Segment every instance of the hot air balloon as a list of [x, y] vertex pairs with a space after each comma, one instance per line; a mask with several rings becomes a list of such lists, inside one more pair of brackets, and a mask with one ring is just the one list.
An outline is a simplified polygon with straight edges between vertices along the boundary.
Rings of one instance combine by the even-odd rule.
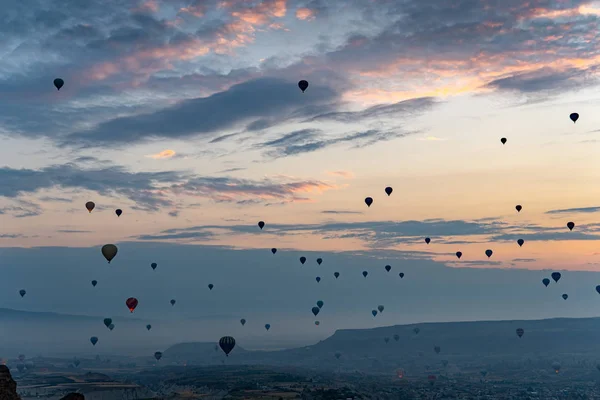
[[212, 290], [214, 286], [213, 284], [208, 284], [209, 291], [210, 290]]
[[115, 325], [114, 324], [110, 324], [108, 327], [110, 331], [111, 330], [112, 331], [114, 329]]
[[264, 221], [259, 221], [258, 224], [259, 228], [262, 230], [265, 225]]
[[91, 282], [93, 287], [95, 287], [97, 285], [97, 281], [96, 280], [92, 280]]
[[561, 367], [560, 363], [556, 362], [553, 362], [552, 365], [552, 367], [556, 374], [558, 374], [561, 368]]
[[448, 360], [442, 360], [442, 363], [444, 367], [447, 367], [448, 364]]
[[334, 275], [336, 279], [339, 278], [340, 274], [339, 272], [334, 272]]
[[303, 256], [299, 259], [302, 265], [303, 264], [306, 262], [306, 257]]
[[522, 247], [523, 243], [524, 245], [524, 240], [522, 239], [518, 239], [517, 242], [520, 247]]
[[339, 360], [341, 356], [341, 353], [337, 352], [334, 354], [335, 358]]
[[317, 283], [319, 283], [321, 280], [322, 279], [318, 276], [315, 278]]
[[105, 318], [103, 321], [104, 325], [108, 328], [112, 323], [112, 319], [110, 318]]
[[226, 355], [227, 356], [232, 351], [235, 346], [235, 340], [233, 337], [229, 336], [223, 336], [219, 341], [219, 345], [223, 351]]
[[596, 286], [596, 290], [600, 295], [600, 285], [598, 285]]
[[374, 318], [377, 314], [378, 313], [377, 310], [372, 310], [372, 314]]
[[157, 263], [151, 263], [151, 267], [154, 271], [157, 267]]
[[270, 329], [271, 325], [269, 324], [265, 324], [265, 329], [268, 331]]
[[90, 214], [95, 207], [95, 203], [91, 201], [88, 201], [85, 205], [86, 208]]
[[369, 208], [373, 202], [373, 199], [370, 197], [366, 197], [364, 201]]
[[276, 248], [272, 248], [271, 250], [272, 254], [276, 254], [277, 250]]
[[523, 336], [524, 332], [525, 331], [521, 328], [517, 328], [519, 329], [516, 329], [516, 333], [519, 338], [521, 338]]
[[320, 325], [320, 321], [316, 320], [318, 321], [315, 321], [315, 325], [318, 326]]
[[385, 268], [385, 269], [388, 273], [391, 269], [391, 266], [390, 265], [386, 265]]
[[401, 279], [406, 275], [402, 272], [400, 272], [399, 275]]
[[485, 251], [486, 256], [489, 258], [492, 256], [493, 252], [493, 251], [489, 249]]
[[391, 187], [386, 187], [385, 190], [386, 193], [389, 197], [392, 194], [393, 190], [393, 188]]
[[520, 212], [522, 210], [522, 206], [520, 205], [516, 205], [516, 207], [515, 207], [518, 212]]
[[416, 327], [413, 329], [413, 332], [417, 335], [419, 334], [420, 330], [420, 328]]
[[384, 306], [382, 305], [380, 305], [377, 307], [380, 313], [382, 313], [384, 310]]
[[131, 297], [126, 300], [126, 304], [131, 313], [134, 311], [138, 304], [138, 300], [136, 298], [132, 297]]
[[90, 338], [90, 342], [95, 346], [98, 341], [98, 338], [94, 336]]
[[162, 352], [158, 352], [158, 351], [154, 353], [154, 356], [157, 361], [161, 359], [162, 357]]
[[566, 300], [568, 299], [568, 294], [563, 294], [562, 297], [565, 301]]
[[575, 124], [576, 122], [579, 118], [579, 114], [577, 113], [572, 113], [570, 114], [570, 118]]
[[428, 237], [425, 238], [425, 243], [428, 244], [430, 243], [431, 239]]
[[22, 362], [24, 362], [25, 358], [26, 358], [25, 355], [21, 354], [18, 356], [18, 359]]
[[457, 253], [456, 251], [456, 255], [459, 260], [462, 256], [462, 252], [458, 251]]
[[568, 222], [567, 224], [567, 228], [568, 227], [570, 231], [572, 231], [575, 225], [573, 222]]
[[441, 350], [440, 346], [434, 346], [434, 350], [436, 354], [439, 354]]
[[171, 299], [170, 302], [171, 305], [174, 306], [176, 302], [176, 300], [175, 299]]
[[400, 337], [398, 334], [394, 334], [393, 336], [395, 341], [396, 341], [398, 342], [400, 338]]
[[55, 78], [53, 82], [54, 86], [59, 90], [64, 86], [64, 80], [60, 78]]
[[561, 273], [559, 272], [553, 272], [551, 275], [552, 279], [557, 283], [561, 278]]
[[148, 331], [152, 329], [150, 328], [152, 328], [150, 324], [146, 325], [146, 328]]
[[320, 310], [320, 308], [315, 306], [315, 307], [312, 308], [312, 311], [315, 317], [316, 316], [319, 314]]
[[322, 308], [324, 304], [325, 303], [321, 300], [318, 300], [320, 301], [316, 301], [318, 302], [316, 303], [319, 308]]
[[26, 290], [22, 289], [19, 291], [20, 296], [23, 297], [25, 296], [26, 292]]
[[362, 274], [365, 278], [367, 277], [368, 273], [367, 271], [363, 271]]
[[115, 212], [118, 217], [120, 217], [122, 213], [122, 210], [120, 209], [116, 209], [116, 210]]
[[306, 80], [301, 80], [298, 82], [298, 86], [301, 90], [303, 94], [307, 88], [308, 88], [309, 84]]
[[117, 247], [113, 244], [107, 244], [102, 247], [101, 251], [103, 256], [106, 258], [109, 264], [113, 258], [116, 256], [118, 251]]
[[317, 258], [316, 262], [317, 262], [318, 265], [321, 265], [323, 261], [322, 258]]
[[544, 278], [542, 281], [543, 284], [547, 287], [549, 285], [550, 281], [548, 278]]
[[389, 337], [385, 337], [384, 340], [384, 341], [386, 344], [389, 343], [389, 339], [390, 341]]
[[500, 139], [500, 140], [503, 145], [507, 142], [507, 139], [503, 137], [503, 138]]

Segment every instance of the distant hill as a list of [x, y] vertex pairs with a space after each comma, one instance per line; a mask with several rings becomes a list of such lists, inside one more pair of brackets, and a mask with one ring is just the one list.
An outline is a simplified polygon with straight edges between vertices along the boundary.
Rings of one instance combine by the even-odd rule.
[[[69, 321], [88, 321], [95, 320], [93, 321], [104, 320], [103, 316], [78, 315], [68, 314], [64, 314], [49, 312], [38, 312], [18, 310], [6, 308], [0, 308], [0, 320], [38, 321], [56, 320]], [[116, 322], [126, 318], [116, 317], [112, 319]], [[138, 319], [133, 317], [131, 318], [127, 318], [128, 321]]]
[[[600, 318], [558, 318], [532, 321], [493, 321], [414, 324], [366, 329], [338, 330], [330, 337], [314, 345], [301, 348], [277, 351], [247, 351], [236, 346], [227, 363], [278, 365], [321, 368], [334, 368], [341, 365], [352, 368], [373, 370], [390, 368], [401, 360], [405, 363], [434, 363], [444, 360], [465, 363], [471, 360], [498, 362], [518, 361], [530, 358], [562, 359], [570, 357], [600, 359]], [[173, 355], [197, 361], [202, 364], [220, 362], [218, 358], [206, 356], [214, 352], [214, 344], [200, 343], [187, 343], [172, 347], [163, 353], [166, 361]], [[516, 328], [523, 328], [525, 332], [522, 338], [517, 337]], [[438, 356], [434, 351], [434, 346], [439, 346], [441, 351]], [[342, 353], [339, 361], [334, 356], [336, 352]], [[413, 332], [416, 326], [420, 331], [418, 335]], [[398, 334], [398, 342], [393, 338]]]

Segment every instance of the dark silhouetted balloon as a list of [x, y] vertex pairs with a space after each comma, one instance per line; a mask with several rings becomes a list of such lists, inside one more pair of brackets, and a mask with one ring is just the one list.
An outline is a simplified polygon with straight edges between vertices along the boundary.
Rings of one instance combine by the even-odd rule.
[[93, 287], [95, 287], [97, 285], [97, 281], [96, 280], [92, 280], [91, 282]]
[[271, 250], [272, 254], [276, 254], [277, 250], [276, 248], [272, 248]]
[[340, 274], [339, 272], [334, 272], [334, 275], [336, 279], [339, 278]]
[[317, 327], [318, 325], [319, 327], [320, 323], [318, 320], [314, 322]]
[[209, 291], [210, 290], [212, 290], [214, 286], [213, 284], [208, 284]]
[[118, 217], [120, 217], [122, 213], [122, 210], [120, 209], [116, 209], [116, 210], [115, 212]]
[[152, 326], [149, 324], [145, 326], [147, 327], [146, 328], [148, 331], [151, 330]]
[[372, 310], [372, 314], [374, 318], [377, 314], [379, 312], [376, 310]]
[[244, 326], [246, 322], [246, 321], [243, 317], [240, 321], [241, 325]]
[[299, 260], [300, 260], [301, 264], [305, 264], [306, 260], [306, 257], [302, 256]]
[[389, 343], [389, 339], [390, 341], [389, 337], [385, 337], [384, 340], [384, 341], [386, 344]]
[[598, 285], [596, 286], [596, 290], [600, 295], [600, 285]]
[[562, 297], [564, 300], [567, 300], [568, 296], [568, 294], [563, 294]]
[[386, 187], [385, 190], [386, 193], [389, 197], [392, 194], [393, 190], [393, 188], [391, 187]]
[[413, 332], [417, 335], [419, 334], [420, 330], [420, 328], [416, 327], [413, 329]]
[[440, 346], [434, 346], [434, 350], [436, 354], [439, 354], [441, 350]]
[[545, 286], [546, 288], [549, 285], [550, 281], [548, 278], [544, 278], [542, 281], [542, 282]]
[[364, 201], [369, 208], [373, 202], [373, 199], [370, 197], [366, 197]]
[[112, 331], [114, 329], [115, 325], [114, 324], [110, 324], [108, 327], [110, 331], [111, 330]]
[[425, 238], [425, 243], [428, 244], [430, 243], [431, 239], [428, 237]]
[[522, 210], [522, 206], [520, 205], [516, 205], [516, 207], [515, 207], [518, 212], [520, 212]]
[[64, 80], [60, 78], [55, 78], [53, 82], [54, 86], [59, 90], [64, 86]]
[[561, 278], [561, 273], [557, 272], [553, 272], [551, 275], [552, 279], [556, 282], [558, 282]]
[[516, 333], [519, 338], [521, 338], [523, 336], [524, 332], [525, 331], [521, 328], [517, 328], [519, 329], [516, 329]]
[[507, 142], [507, 139], [503, 137], [503, 138], [500, 139], [500, 140], [503, 145]]
[[323, 261], [322, 258], [317, 258], [316, 262], [317, 262], [318, 265], [321, 265]]
[[341, 353], [337, 352], [334, 354], [335, 358], [339, 360], [341, 356]]
[[264, 221], [259, 221], [258, 224], [259, 228], [262, 230], [265, 225]]
[[402, 272], [400, 272], [399, 275], [399, 276], [401, 279], [406, 275]]
[[104, 325], [108, 328], [112, 323], [112, 319], [110, 318], [105, 318], [103, 321]]
[[131, 297], [126, 300], [126, 304], [132, 314], [138, 304], [138, 300], [135, 298]]
[[391, 267], [390, 265], [386, 265], [385, 268], [385, 269], [388, 273], [389, 271], [390, 273]]
[[442, 360], [442, 363], [444, 367], [447, 367], [448, 364], [448, 360]]
[[170, 302], [171, 305], [174, 306], [176, 302], [176, 300], [175, 299], [171, 299]]
[[312, 313], [315, 315], [313, 316], [317, 316], [319, 314], [320, 310], [320, 308], [315, 306], [316, 307], [312, 307]]
[[458, 251], [457, 253], [456, 251], [456, 255], [459, 260], [462, 256], [462, 252]]
[[298, 82], [298, 86], [301, 90], [303, 94], [307, 88], [308, 88], [309, 84], [306, 80], [301, 80]]
[[570, 231], [572, 231], [575, 225], [573, 222], [568, 222], [567, 224], [567, 228], [568, 227]]
[[318, 276], [315, 278], [317, 283], [321, 281], [321, 278]]
[[155, 351], [154, 356], [157, 361], [161, 359], [162, 357], [162, 352], [156, 352]]
[[94, 336], [90, 338], [90, 342], [95, 346], [98, 341], [98, 338]]
[[571, 113], [570, 115], [570, 119], [575, 123], [579, 118], [579, 114], [577, 113]]
[[20, 296], [23, 297], [26, 295], [26, 290], [22, 289], [19, 291]]
[[324, 304], [325, 303], [321, 300], [318, 300], [320, 301], [316, 301], [318, 302], [316, 303], [319, 308], [322, 308]]
[[367, 271], [363, 271], [362, 274], [365, 278], [367, 277], [368, 273]]
[[489, 258], [492, 256], [493, 252], [493, 251], [489, 249], [485, 251], [486, 256]]
[[560, 363], [556, 362], [553, 362], [552, 365], [553, 370], [558, 374], [561, 368], [561, 367]]
[[95, 203], [91, 201], [88, 201], [85, 205], [86, 208], [90, 214], [95, 207]]
[[233, 337], [227, 336], [223, 336], [219, 341], [219, 345], [223, 351], [226, 355], [227, 356], [232, 351], [235, 346], [235, 340]]
[[398, 342], [400, 338], [401, 337], [397, 334], [394, 334], [393, 336], [394, 340]]
[[379, 312], [382, 313], [384, 310], [384, 306], [382, 305], [380, 305], [377, 307]]
[[154, 271], [157, 267], [157, 263], [151, 263], [151, 267]]
[[107, 244], [103, 246], [101, 250], [102, 254], [108, 262], [109, 264], [112, 260], [117, 254], [118, 250], [117, 247], [113, 244]]
[[517, 242], [520, 247], [524, 244], [524, 240], [522, 239], [518, 239]]
[[269, 324], [265, 324], [265, 329], [268, 331], [270, 329], [271, 325]]

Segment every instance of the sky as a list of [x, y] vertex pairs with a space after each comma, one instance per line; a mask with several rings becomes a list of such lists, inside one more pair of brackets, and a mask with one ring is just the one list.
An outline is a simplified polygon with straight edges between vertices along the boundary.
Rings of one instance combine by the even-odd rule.
[[[188, 258], [194, 246], [237, 249], [240, 261], [256, 251], [308, 251], [385, 258], [391, 254], [410, 263], [458, 268], [596, 271], [600, 262], [597, 244], [600, 237], [597, 141], [600, 124], [598, 87], [600, 2], [585, 0], [460, 0], [446, 3], [432, 0], [323, 1], [319, 0], [220, 1], [164, 0], [83, 2], [76, 0], [9, 0], [0, 19], [0, 248], [1, 254], [47, 252], [46, 260], [59, 248], [63, 260], [79, 248], [93, 249], [95, 266], [103, 244], [147, 246], [138, 258], [159, 259], [161, 245], [175, 246], [175, 262]], [[296, 84], [303, 78], [310, 83], [304, 94]], [[85, 210], [87, 200], [97, 203], [92, 214]], [[56, 77], [66, 82], [59, 91], [52, 84]], [[581, 116], [575, 124], [568, 117], [573, 111]], [[363, 201], [368, 195], [375, 200], [370, 208]], [[577, 224], [572, 232], [566, 228], [568, 220]], [[384, 193], [387, 185], [395, 189], [390, 197]], [[262, 231], [256, 225], [260, 219], [267, 224]], [[495, 252], [488, 261], [485, 249]]]

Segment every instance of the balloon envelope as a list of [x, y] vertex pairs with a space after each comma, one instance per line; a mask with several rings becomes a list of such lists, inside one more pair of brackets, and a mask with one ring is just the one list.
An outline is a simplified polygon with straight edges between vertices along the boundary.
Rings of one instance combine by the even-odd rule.
[[552, 279], [556, 282], [558, 282], [561, 278], [561, 273], [557, 272], [553, 272], [551, 275]]
[[368, 273], [367, 271], [363, 271], [362, 274], [365, 278], [367, 277]]
[[131, 297], [126, 300], [126, 304], [132, 314], [133, 310], [134, 311], [138, 304], [138, 300], [135, 298]]
[[378, 311], [376, 310], [372, 310], [372, 315], [375, 317], [377, 315]]
[[406, 275], [402, 272], [400, 272], [399, 275], [401, 279]]
[[25, 296], [26, 292], [26, 290], [22, 289], [19, 291], [20, 296], [23, 297]]
[[272, 248], [271, 250], [272, 254], [274, 254], [278, 251], [277, 250], [276, 248]]
[[271, 325], [269, 324], [265, 324], [265, 329], [268, 331], [270, 329]]
[[59, 90], [64, 86], [64, 80], [60, 78], [55, 78], [53, 82], [54, 86]]
[[103, 321], [104, 325], [108, 328], [112, 323], [112, 319], [110, 318], [105, 318]]
[[573, 222], [568, 222], [567, 224], [567, 228], [568, 227], [570, 231], [572, 231], [575, 225]]
[[369, 208], [370, 206], [373, 202], [373, 199], [370, 197], [366, 197], [364, 201]]
[[386, 265], [385, 268], [385, 269], [388, 273], [391, 269], [391, 266], [390, 265]]
[[493, 251], [489, 249], [485, 251], [486, 256], [489, 258], [492, 256], [493, 252]]
[[425, 240], [426, 244], [429, 244], [431, 240], [429, 237], [426, 237]]
[[96, 280], [92, 280], [91, 282], [94, 288], [97, 284], [97, 281]]
[[334, 272], [334, 275], [336, 279], [340, 276], [340, 273], [338, 272]]
[[520, 212], [522, 210], [522, 206], [520, 205], [516, 205], [516, 207], [515, 207], [518, 212]]
[[462, 256], [462, 252], [458, 251], [457, 253], [456, 251], [456, 255], [459, 260]]
[[219, 341], [219, 345], [223, 351], [226, 355], [227, 356], [232, 351], [235, 346], [235, 340], [233, 337], [229, 336], [223, 336]]
[[170, 304], [173, 306], [176, 302], [175, 298], [174, 300], [173, 298], [171, 301], [170, 299]]
[[386, 193], [389, 197], [392, 194], [393, 190], [393, 188], [391, 187], [386, 187], [385, 190]]
[[563, 294], [562, 297], [565, 301], [566, 300], [568, 299], [568, 294]]
[[149, 331], [151, 329], [151, 325], [149, 323], [147, 326], [146, 324], [146, 329]]
[[157, 263], [151, 263], [151, 267], [154, 271], [157, 267]]
[[116, 246], [113, 244], [107, 244], [102, 247], [101, 251], [103, 255], [108, 262], [109, 264], [112, 260], [117, 254], [118, 250]]
[[312, 308], [312, 313], [315, 315], [313, 316], [317, 316], [319, 314], [320, 310], [320, 308], [315, 306], [315, 307]]
[[157, 361], [161, 359], [162, 357], [162, 352], [155, 352], [154, 354], [154, 358], [155, 357]]
[[95, 207], [95, 203], [91, 201], [88, 201], [85, 205], [86, 209], [91, 213], [92, 211]]
[[243, 327], [245, 325], [246, 321], [246, 320], [242, 318], [240, 321], [240, 322], [242, 325]]
[[301, 80], [298, 82], [298, 86], [301, 90], [304, 93], [306, 89], [307, 89], [309, 85], [308, 81], [304, 80]]
[[120, 217], [122, 213], [122, 210], [121, 209], [117, 209], [115, 212], [118, 217]]
[[317, 260], [316, 260], [319, 266], [320, 265], [321, 265], [323, 261], [322, 258], [317, 258]]
[[302, 265], [303, 264], [306, 262], [306, 257], [303, 256], [299, 259]]
[[577, 113], [571, 113], [570, 115], [570, 119], [575, 123], [579, 118], [579, 114]]
[[324, 302], [320, 300], [318, 301], [316, 302], [318, 303], [316, 303], [319, 308], [322, 308], [324, 304]]
[[546, 278], [545, 277], [542, 281], [543, 284], [547, 287], [549, 285], [550, 281], [550, 279]]
[[523, 336], [524, 332], [525, 331], [521, 328], [517, 328], [519, 329], [516, 329], [516, 333], [520, 339]]
[[90, 338], [90, 342], [95, 346], [98, 341], [98, 338], [94, 336]]
[[507, 140], [506, 138], [501, 138], [501, 143], [504, 144], [508, 141]]
[[265, 225], [264, 221], [259, 221], [258, 224], [259, 228], [262, 230]]

